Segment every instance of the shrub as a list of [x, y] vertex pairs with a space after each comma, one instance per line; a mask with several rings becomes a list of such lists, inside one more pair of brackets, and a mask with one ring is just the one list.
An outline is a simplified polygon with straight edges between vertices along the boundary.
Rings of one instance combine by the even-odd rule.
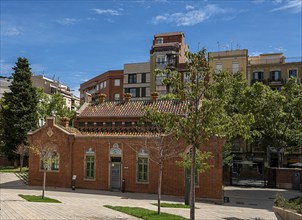
[[302, 197], [296, 197], [288, 200], [284, 198], [284, 197], [279, 194], [276, 194], [274, 202], [277, 207], [281, 207], [286, 209], [290, 209], [296, 211], [301, 214], [302, 214]]

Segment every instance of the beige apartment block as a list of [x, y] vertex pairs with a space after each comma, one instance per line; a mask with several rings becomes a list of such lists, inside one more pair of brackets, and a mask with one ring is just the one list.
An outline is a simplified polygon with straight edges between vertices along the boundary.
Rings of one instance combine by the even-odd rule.
[[301, 58], [287, 58], [281, 53], [273, 53], [271, 54], [261, 54], [257, 56], [253, 56], [249, 57], [248, 68], [248, 81], [252, 84], [258, 81], [270, 86], [273, 89], [281, 90], [281, 87], [287, 82], [289, 78], [296, 78], [297, 82], [301, 84], [302, 72], [302, 65]]
[[247, 49], [243, 49], [241, 50], [220, 51], [218, 52], [209, 52], [210, 65], [213, 71], [214, 71], [219, 74], [219, 71], [225, 70], [229, 71], [233, 73], [242, 72], [245, 77], [247, 77], [247, 71], [248, 55], [248, 51]]
[[132, 97], [132, 100], [150, 100], [150, 62], [144, 62], [142, 63], [134, 63], [124, 64], [124, 93], [131, 93]]

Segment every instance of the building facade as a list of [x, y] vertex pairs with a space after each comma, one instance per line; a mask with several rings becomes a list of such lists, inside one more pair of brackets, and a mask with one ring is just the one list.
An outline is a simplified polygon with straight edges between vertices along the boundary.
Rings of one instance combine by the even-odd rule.
[[169, 87], [162, 84], [162, 80], [164, 76], [155, 76], [155, 69], [159, 69], [163, 70], [166, 68], [177, 69], [185, 64], [186, 60], [185, 54], [189, 49], [187, 44], [185, 44], [185, 38], [184, 33], [180, 32], [172, 32], [159, 34], [154, 35], [151, 51], [150, 49], [150, 78], [151, 88], [152, 93], [154, 91], [158, 92], [160, 96], [171, 92]]
[[[159, 168], [153, 156], [158, 151], [150, 141], [165, 137], [160, 135], [147, 123], [139, 126], [137, 123], [144, 113], [144, 107], [147, 106], [162, 111], [180, 114], [186, 102], [169, 100], [165, 101], [136, 101], [127, 99], [120, 102], [106, 102], [102, 95], [98, 103], [85, 103], [79, 111], [76, 120], [77, 129], [56, 125], [54, 118], [48, 118], [45, 126], [28, 134], [28, 139], [31, 146], [51, 147], [56, 156], [47, 175], [47, 185], [58, 187], [71, 187], [71, 178], [76, 175], [76, 188], [82, 188], [108, 190], [123, 190], [127, 192], [157, 193]], [[206, 144], [202, 146], [202, 150], [212, 152], [213, 157], [209, 162], [213, 167], [205, 172], [196, 176], [196, 197], [217, 202], [223, 202], [222, 179], [222, 148], [224, 140], [214, 136]], [[183, 159], [178, 154], [173, 158], [168, 159], [164, 165], [162, 194], [184, 196], [188, 175], [184, 168], [177, 165], [176, 161]], [[29, 157], [29, 185], [41, 185], [43, 180], [43, 166], [38, 155], [31, 151]], [[180, 152], [189, 152], [191, 148], [179, 139], [173, 147]], [[170, 143], [171, 139], [164, 140]]]
[[242, 50], [221, 51], [219, 52], [209, 52], [210, 64], [212, 70], [216, 72], [214, 73], [219, 73], [219, 71], [224, 70], [225, 70], [229, 71], [233, 73], [242, 72], [245, 77], [247, 78], [247, 72], [248, 56], [248, 52], [247, 48]]
[[11, 85], [12, 79], [13, 78], [6, 77], [2, 77], [1, 75], [0, 80], [0, 98], [2, 98], [5, 92], [10, 92], [10, 90], [9, 86]]
[[124, 93], [130, 93], [132, 97], [132, 100], [150, 100], [150, 65], [149, 61], [144, 63], [136, 63], [124, 64], [124, 81], [123, 79], [124, 85]]
[[296, 78], [298, 83], [301, 84], [302, 74], [302, 60], [297, 58], [293, 59], [291, 58], [287, 58], [281, 53], [276, 53], [274, 54], [261, 54], [257, 56], [253, 56], [249, 57], [248, 68], [248, 79], [251, 84], [257, 82], [261, 82], [265, 84], [270, 86], [272, 89], [281, 90], [283, 85], [288, 81], [290, 77]]
[[90, 94], [93, 101], [97, 100], [98, 94], [102, 93], [107, 95], [106, 96], [106, 101], [118, 101], [122, 99], [123, 97], [123, 81], [124, 79], [123, 74], [123, 70], [110, 70], [91, 79], [81, 84], [80, 85], [80, 96], [81, 102], [84, 102], [87, 96], [87, 93]]
[[80, 104], [80, 99], [77, 97], [71, 92], [69, 87], [56, 80], [50, 79], [42, 75], [35, 75], [31, 77], [32, 83], [33, 86], [39, 88], [43, 89], [43, 92], [49, 95], [53, 94], [58, 92], [58, 93], [62, 94], [63, 97], [66, 103], [67, 108], [71, 110], [76, 110], [77, 108]]

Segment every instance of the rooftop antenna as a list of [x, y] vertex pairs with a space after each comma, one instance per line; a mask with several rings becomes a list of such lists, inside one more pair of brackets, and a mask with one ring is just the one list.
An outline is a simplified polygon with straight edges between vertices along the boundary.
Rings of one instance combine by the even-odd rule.
[[233, 40], [231, 40], [231, 50], [233, 50]]
[[238, 50], [240, 50], [240, 46], [237, 42], [237, 46], [236, 44]]

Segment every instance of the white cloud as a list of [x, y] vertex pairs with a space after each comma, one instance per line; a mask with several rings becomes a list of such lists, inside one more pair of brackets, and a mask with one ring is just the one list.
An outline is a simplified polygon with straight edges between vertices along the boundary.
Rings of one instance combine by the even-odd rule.
[[193, 10], [194, 8], [194, 7], [190, 5], [186, 5], [185, 9], [186, 7], [186, 10]]
[[16, 27], [9, 27], [5, 29], [1, 32], [3, 36], [17, 36], [22, 34], [22, 33], [21, 29], [19, 29]]
[[[283, 6], [276, 8], [275, 8], [269, 11], [272, 12], [279, 11], [288, 10], [294, 13], [296, 13], [301, 12], [302, 8], [302, 0], [287, 0]], [[282, 2], [281, 0], [280, 3]]]
[[15, 64], [6, 63], [4, 59], [0, 59], [0, 64], [1, 74], [8, 75], [9, 75], [13, 72], [12, 68], [14, 65]]
[[67, 26], [74, 25], [79, 22], [80, 22], [80, 19], [70, 18], [64, 18], [60, 20], [56, 20], [56, 22], [62, 25]]
[[9, 22], [3, 21], [2, 20], [0, 24], [1, 30], [1, 36], [18, 36], [23, 34], [23, 30], [20, 26], [13, 24]]
[[257, 51], [254, 52], [253, 53], [252, 51], [251, 56], [259, 56], [259, 55], [264, 53]]
[[281, 52], [285, 52], [287, 50], [285, 49], [284, 48], [280, 46], [280, 47], [275, 48], [275, 50]]
[[188, 12], [181, 12], [169, 14], [168, 13], [161, 15], [159, 15], [153, 18], [152, 21], [153, 24], [166, 23], [174, 23], [178, 26], [192, 26], [201, 23], [209, 18], [218, 14], [223, 14], [234, 11], [231, 9], [225, 9], [219, 7], [219, 6], [212, 4], [210, 4], [201, 9], [195, 9], [192, 7], [186, 7], [187, 11]]
[[121, 15], [121, 12], [120, 11], [124, 10], [121, 8], [120, 7], [118, 12], [118, 10], [110, 9], [100, 9], [94, 8], [96, 9], [91, 9], [91, 11], [92, 11], [96, 14], [106, 14], [110, 15], [115, 16]]

